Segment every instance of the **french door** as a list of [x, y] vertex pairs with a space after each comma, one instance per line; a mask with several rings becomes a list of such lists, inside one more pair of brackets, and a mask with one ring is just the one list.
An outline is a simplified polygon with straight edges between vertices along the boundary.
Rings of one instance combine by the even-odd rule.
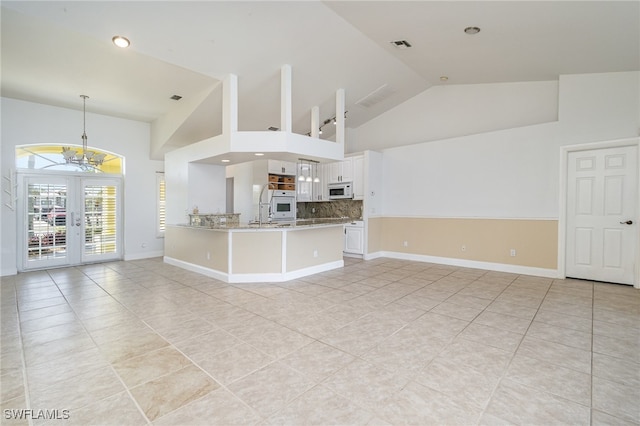
[[122, 259], [121, 178], [113, 177], [47, 174], [26, 174], [19, 179], [21, 199], [19, 214], [21, 220], [19, 232], [19, 249], [22, 254], [22, 270], [37, 269]]
[[625, 284], [634, 284], [634, 279], [638, 226], [637, 222], [638, 166], [637, 162], [638, 154], [636, 145], [610, 148], [570, 152], [568, 156], [567, 193], [567, 227], [566, 276], [570, 277]]

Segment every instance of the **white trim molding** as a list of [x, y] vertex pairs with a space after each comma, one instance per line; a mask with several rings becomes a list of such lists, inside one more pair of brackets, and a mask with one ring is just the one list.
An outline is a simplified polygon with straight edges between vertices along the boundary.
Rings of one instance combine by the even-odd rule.
[[373, 253], [367, 254], [364, 257], [365, 261], [383, 257], [395, 259], [407, 260], [461, 267], [479, 269], [502, 272], [551, 278], [560, 278], [558, 271], [554, 269], [550, 269], [488, 262], [476, 261], [463, 259], [440, 257], [388, 251], [381, 251]]
[[165, 263], [207, 276], [228, 283], [283, 282], [339, 268], [344, 267], [344, 260], [330, 262], [310, 267], [292, 271], [279, 273], [232, 274], [223, 272], [166, 256], [163, 259]]

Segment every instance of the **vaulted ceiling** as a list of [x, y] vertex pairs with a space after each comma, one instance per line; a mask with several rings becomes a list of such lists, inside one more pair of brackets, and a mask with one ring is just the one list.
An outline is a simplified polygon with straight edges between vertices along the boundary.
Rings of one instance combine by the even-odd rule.
[[[2, 96], [79, 109], [83, 108], [79, 94], [88, 94], [87, 111], [157, 123], [179, 119], [179, 123], [163, 136], [158, 154], [220, 133], [221, 81], [229, 72], [239, 76], [239, 130], [265, 130], [280, 123], [280, 67], [289, 63], [293, 70], [294, 132], [310, 132], [310, 108], [320, 106], [321, 120], [335, 116], [335, 90], [346, 89], [347, 126], [354, 128], [435, 85], [554, 80], [563, 74], [640, 70], [640, 3], [636, 1], [307, 1], [138, 1], [2, 1]], [[132, 47], [122, 51], [110, 42], [114, 34], [129, 37]], [[391, 41], [406, 40], [412, 47], [400, 50]], [[471, 25], [480, 28], [479, 34], [468, 35], [463, 30]], [[178, 102], [170, 99], [171, 95], [183, 96]]]

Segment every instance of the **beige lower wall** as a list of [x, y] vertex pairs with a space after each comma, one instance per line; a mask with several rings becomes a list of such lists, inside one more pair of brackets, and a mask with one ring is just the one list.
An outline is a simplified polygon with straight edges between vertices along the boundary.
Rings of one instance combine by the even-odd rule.
[[[228, 272], [228, 234], [224, 232], [209, 231], [204, 229], [198, 229], [186, 227], [172, 226], [167, 226], [165, 233], [165, 256], [185, 262], [223, 272]], [[209, 252], [209, 259], [206, 257]]]
[[[342, 226], [329, 227], [310, 229], [298, 229], [294, 231], [289, 231], [287, 235], [287, 260], [286, 271], [289, 272], [342, 260], [343, 258], [343, 243], [344, 239]], [[313, 256], [317, 250], [317, 257]]]
[[[368, 238], [367, 253], [373, 253], [383, 251], [496, 263], [551, 269], [557, 269], [558, 220], [496, 219], [467, 219], [383, 217], [368, 219]], [[510, 256], [510, 249], [516, 249], [516, 257]], [[462, 250], [463, 244], [467, 250]], [[407, 241], [407, 246], [402, 245]]]
[[232, 232], [232, 274], [282, 273], [282, 233], [286, 231], [266, 231], [264, 232]]

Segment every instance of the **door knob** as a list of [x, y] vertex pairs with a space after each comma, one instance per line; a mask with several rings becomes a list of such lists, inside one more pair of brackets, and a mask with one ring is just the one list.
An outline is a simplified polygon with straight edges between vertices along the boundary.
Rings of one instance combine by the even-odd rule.
[[628, 220], [626, 221], [621, 221], [620, 224], [632, 225], [633, 223], [633, 221], [632, 220]]

